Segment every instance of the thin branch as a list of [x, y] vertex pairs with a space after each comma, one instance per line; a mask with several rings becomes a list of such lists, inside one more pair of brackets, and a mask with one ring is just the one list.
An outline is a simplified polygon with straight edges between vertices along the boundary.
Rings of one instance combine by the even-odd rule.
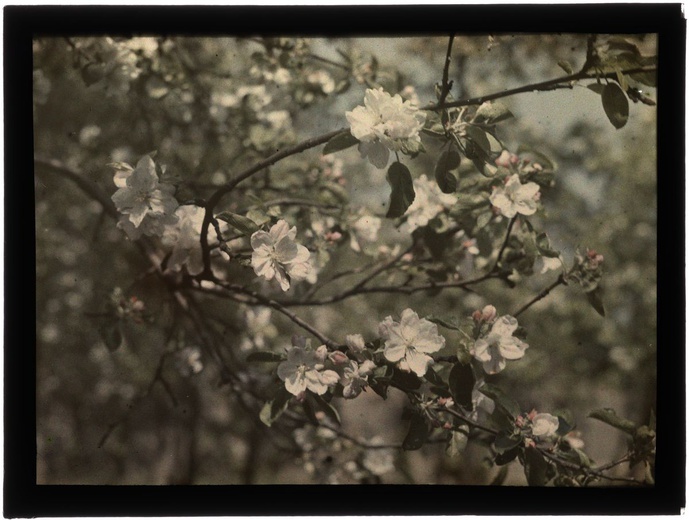
[[565, 285], [564, 275], [560, 275], [557, 280], [537, 294], [534, 298], [524, 305], [511, 316], [517, 317], [524, 312], [535, 303], [544, 298], [555, 288], [560, 285]]
[[449, 81], [449, 69], [451, 62], [451, 54], [454, 37], [454, 34], [451, 34], [449, 38], [443, 72], [442, 80], [441, 93], [439, 98], [438, 105], [443, 105], [452, 87], [453, 83], [452, 81]]
[[510, 236], [515, 222], [517, 218], [515, 215], [510, 221], [502, 244], [497, 257], [494, 265], [491, 271], [496, 271], [498, 268], [505, 250], [509, 241]]
[[199, 275], [199, 279], [208, 279], [212, 276], [210, 264], [210, 252], [207, 234], [209, 225], [213, 217], [213, 211], [224, 195], [231, 191], [240, 183], [255, 174], [285, 158], [296, 154], [325, 143], [334, 137], [349, 131], [346, 129], [340, 129], [312, 138], [308, 139], [294, 146], [282, 150], [257, 163], [241, 173], [217, 190], [208, 200], [205, 206], [205, 213], [202, 225], [200, 239], [201, 242], [204, 271]]
[[[450, 102], [442, 104], [430, 104], [420, 108], [423, 110], [428, 110], [437, 111], [449, 108], [475, 105], [479, 105], [485, 102], [511, 96], [516, 94], [540, 91], [546, 91], [558, 89], [572, 89], [571, 82], [575, 82], [584, 79], [617, 78], [617, 72], [603, 73], [591, 73], [584, 71], [550, 80], [523, 86], [483, 96]], [[633, 74], [657, 71], [657, 67], [637, 67], [637, 68], [622, 70], [620, 74]]]

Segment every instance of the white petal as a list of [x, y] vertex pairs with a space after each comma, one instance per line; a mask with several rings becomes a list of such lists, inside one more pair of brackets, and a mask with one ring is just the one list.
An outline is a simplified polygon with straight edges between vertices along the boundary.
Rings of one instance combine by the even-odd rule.
[[425, 354], [418, 352], [413, 349], [409, 349], [406, 355], [405, 360], [409, 368], [415, 373], [419, 376], [423, 376], [427, 372], [429, 364], [434, 363], [431, 357]]
[[384, 350], [384, 356], [387, 360], [392, 362], [396, 362], [400, 360], [405, 357], [407, 350], [406, 346], [402, 345], [392, 345], [388, 346], [387, 343]]
[[491, 334], [495, 334], [502, 337], [506, 337], [511, 336], [518, 326], [518, 322], [513, 316], [506, 315], [499, 318], [493, 325], [491, 330]]

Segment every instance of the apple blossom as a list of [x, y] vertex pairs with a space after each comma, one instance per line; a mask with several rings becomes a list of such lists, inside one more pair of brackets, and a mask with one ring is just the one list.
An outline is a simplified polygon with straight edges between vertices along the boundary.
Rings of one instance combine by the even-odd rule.
[[355, 361], [349, 361], [348, 365], [344, 367], [343, 375], [340, 381], [343, 387], [343, 397], [350, 399], [358, 396], [368, 383], [368, 377], [372, 372], [376, 365], [373, 361], [367, 360], [360, 364]]
[[424, 174], [413, 181], [415, 194], [415, 199], [405, 212], [407, 219], [404, 227], [405, 231], [412, 232], [416, 229], [428, 225], [429, 221], [448, 208], [452, 207], [457, 201], [456, 195], [450, 194], [445, 194], [439, 188], [436, 182], [429, 180], [427, 176]]
[[522, 184], [517, 173], [508, 177], [504, 186], [500, 186], [494, 189], [489, 198], [493, 206], [500, 210], [501, 214], [508, 218], [513, 218], [516, 214], [529, 215], [533, 215], [537, 209], [537, 203], [539, 191], [539, 185], [533, 182], [529, 182]]
[[263, 231], [256, 231], [251, 237], [251, 245], [253, 249], [251, 264], [256, 274], [268, 280], [275, 278], [283, 291], [287, 291], [290, 286], [291, 280], [310, 280], [313, 269], [310, 259], [310, 251], [305, 247], [295, 242], [297, 227], [290, 228], [285, 220], [281, 220], [272, 226], [269, 232]]
[[382, 222], [380, 218], [373, 216], [365, 215], [367, 216], [362, 216], [353, 222], [350, 228], [350, 247], [356, 252], [361, 252], [363, 244], [374, 243], [377, 239], [379, 230]]
[[[178, 222], [171, 226], [167, 226], [162, 237], [163, 244], [172, 247], [172, 253], [167, 263], [167, 268], [173, 271], [180, 271], [184, 265], [190, 275], [196, 275], [202, 272], [204, 268], [200, 243], [201, 230], [205, 212], [204, 208], [193, 205], [182, 205], [174, 212]], [[214, 232], [209, 228], [208, 233]], [[221, 230], [225, 223], [221, 224]]]
[[402, 313], [399, 323], [392, 320], [391, 316], [386, 317], [379, 325], [379, 333], [385, 341], [384, 356], [389, 361], [399, 363], [399, 368], [404, 371], [412, 371], [419, 376], [423, 376], [433, 360], [428, 354], [439, 351], [445, 344], [445, 338], [438, 334], [437, 325], [425, 319], [420, 319], [415, 311], [406, 308]]
[[307, 389], [319, 395], [324, 394], [328, 389], [339, 381], [340, 377], [334, 370], [324, 370], [324, 362], [317, 352], [294, 346], [287, 352], [287, 359], [278, 365], [277, 372], [279, 378], [285, 382], [285, 389], [297, 397]]
[[156, 171], [154, 162], [148, 154], [138, 162], [136, 168], [127, 174], [126, 169], [121, 169], [116, 172], [114, 182], [119, 188], [111, 197], [116, 207], [120, 213], [127, 215], [134, 227], [138, 228], [147, 216], [156, 217], [166, 217], [171, 215], [179, 205], [173, 195], [175, 188], [171, 184], [160, 183]]
[[559, 419], [551, 414], [545, 413], [537, 413], [532, 419], [532, 434], [535, 436], [545, 438], [555, 435], [559, 426]]
[[471, 350], [471, 354], [478, 360], [483, 363], [483, 368], [487, 374], [495, 374], [503, 370], [506, 365], [506, 360], [514, 360], [522, 358], [529, 345], [512, 335], [518, 326], [517, 320], [511, 316], [502, 316], [496, 320], [487, 336], [477, 340]]
[[367, 90], [364, 99], [365, 106], [359, 106], [345, 114], [350, 124], [351, 134], [360, 141], [359, 150], [363, 158], [367, 157], [372, 164], [379, 168], [384, 168], [388, 162], [390, 150], [397, 151], [403, 151], [412, 145], [417, 147], [421, 143], [419, 133], [423, 127], [427, 115], [408, 101], [404, 101], [399, 94], [392, 96], [380, 88]]

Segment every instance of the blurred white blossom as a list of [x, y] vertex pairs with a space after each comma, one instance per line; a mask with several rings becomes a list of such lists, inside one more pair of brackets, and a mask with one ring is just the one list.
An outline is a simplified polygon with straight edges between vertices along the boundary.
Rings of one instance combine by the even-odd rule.
[[532, 419], [532, 435], [539, 437], [550, 437], [554, 435], [559, 427], [559, 419], [551, 414], [545, 413], [537, 413]]
[[436, 182], [429, 180], [425, 174], [413, 181], [414, 189], [416, 195], [414, 200], [405, 213], [407, 219], [403, 228], [407, 232], [411, 233], [416, 229], [427, 225], [429, 221], [448, 208], [454, 205], [457, 200], [456, 196], [443, 193], [439, 188]]
[[[280, 363], [277, 369], [278, 377], [285, 382], [285, 389], [297, 397], [307, 389], [319, 395], [324, 394], [328, 389], [339, 381], [340, 377], [334, 370], [324, 370], [324, 364], [321, 352], [309, 350], [300, 347], [294, 346], [287, 352], [287, 360]], [[319, 349], [326, 349], [324, 345]]]
[[[167, 226], [161, 239], [164, 245], [172, 247], [172, 253], [167, 263], [167, 268], [173, 271], [179, 271], [185, 265], [190, 275], [196, 275], [201, 273], [204, 267], [200, 242], [201, 230], [205, 212], [204, 208], [193, 205], [183, 205], [178, 208], [175, 213], [178, 221], [173, 225]], [[209, 226], [209, 235], [213, 227]]]
[[500, 210], [501, 214], [508, 218], [512, 218], [518, 213], [524, 215], [533, 215], [537, 210], [537, 203], [539, 192], [539, 185], [533, 182], [521, 183], [518, 174], [514, 174], [508, 178], [504, 186], [500, 186], [494, 189], [490, 196], [490, 200], [491, 204]]
[[361, 252], [363, 247], [367, 244], [373, 243], [377, 241], [378, 235], [382, 222], [380, 218], [373, 216], [365, 215], [358, 218], [350, 225], [350, 247], [356, 252]]

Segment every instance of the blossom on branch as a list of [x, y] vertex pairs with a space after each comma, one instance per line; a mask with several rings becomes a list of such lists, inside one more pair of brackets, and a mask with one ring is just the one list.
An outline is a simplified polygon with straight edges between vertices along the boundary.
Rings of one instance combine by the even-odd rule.
[[330, 387], [335, 385], [340, 380], [340, 376], [333, 370], [324, 370], [324, 352], [327, 348], [323, 345], [316, 351], [294, 346], [287, 352], [287, 360], [280, 363], [277, 369], [278, 377], [285, 382], [285, 388], [296, 397], [307, 389], [319, 395], [323, 395]]
[[173, 195], [175, 190], [174, 186], [159, 182], [154, 163], [150, 156], [144, 156], [137, 164], [136, 168], [129, 172], [125, 169], [119, 169], [114, 176], [114, 182], [119, 188], [111, 197], [118, 211], [127, 216], [129, 220], [135, 228], [139, 227], [147, 216], [155, 218], [165, 218], [173, 214], [179, 205]]
[[256, 274], [268, 280], [275, 278], [283, 291], [287, 291], [290, 286], [291, 280], [300, 280], [309, 279], [313, 271], [313, 267], [310, 262], [310, 251], [305, 247], [295, 242], [297, 227], [290, 228], [284, 219], [272, 226], [269, 232], [257, 231], [251, 237], [251, 245], [253, 249], [251, 264]]
[[508, 218], [512, 218], [518, 213], [526, 216], [534, 214], [537, 210], [537, 203], [539, 196], [539, 185], [533, 182], [521, 183], [518, 174], [514, 174], [508, 178], [504, 186], [496, 187], [490, 196], [490, 201], [493, 206], [500, 210], [501, 214]]
[[438, 334], [437, 325], [425, 319], [420, 318], [412, 309], [407, 309], [402, 312], [400, 322], [393, 321], [392, 317], [388, 316], [379, 325], [380, 336], [385, 340], [384, 356], [388, 361], [397, 362], [400, 369], [407, 372], [412, 371], [419, 376], [423, 376], [433, 360], [428, 354], [436, 352], [443, 348], [445, 344], [445, 338]]
[[511, 316], [502, 316], [495, 321], [488, 335], [484, 338], [478, 339], [471, 350], [471, 354], [478, 360], [483, 363], [483, 368], [487, 374], [495, 374], [503, 370], [506, 365], [506, 360], [515, 360], [523, 357], [528, 344], [513, 336], [518, 326], [517, 320]]
[[405, 213], [407, 219], [404, 228], [410, 233], [419, 228], [428, 225], [429, 221], [457, 202], [456, 196], [452, 194], [445, 194], [439, 188], [436, 182], [430, 181], [424, 173], [423, 175], [413, 181], [415, 196], [414, 200]]
[[559, 427], [559, 419], [551, 414], [545, 413], [537, 413], [532, 419], [532, 434], [537, 437], [547, 438], [555, 435]]
[[[178, 208], [175, 213], [177, 220], [175, 224], [166, 228], [162, 238], [163, 245], [172, 246], [172, 253], [167, 263], [167, 268], [174, 271], [179, 271], [185, 264], [189, 274], [194, 275], [200, 274], [204, 269], [200, 239], [205, 210], [201, 207], [193, 205], [183, 205]], [[208, 227], [208, 235], [215, 232], [211, 226]], [[225, 226], [224, 222], [221, 226]]]
[[399, 94], [392, 96], [380, 88], [367, 90], [364, 99], [365, 106], [359, 106], [345, 114], [350, 126], [351, 134], [360, 141], [359, 148], [362, 157], [367, 157], [372, 164], [379, 168], [384, 168], [388, 162], [390, 150], [411, 153], [420, 149], [421, 142], [419, 133], [423, 127], [427, 116], [409, 101], [404, 101]]
[[341, 383], [343, 387], [343, 396], [349, 399], [354, 398], [359, 395], [364, 388], [368, 385], [368, 377], [376, 366], [374, 362], [370, 360], [365, 360], [360, 364], [355, 361], [350, 361], [344, 368]]

